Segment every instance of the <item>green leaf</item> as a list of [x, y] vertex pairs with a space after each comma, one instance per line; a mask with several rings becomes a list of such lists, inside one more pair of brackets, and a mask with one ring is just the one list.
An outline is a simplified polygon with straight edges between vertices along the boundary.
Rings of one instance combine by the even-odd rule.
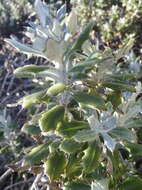
[[125, 145], [130, 151], [133, 157], [142, 156], [142, 145], [141, 144], [137, 144], [128, 142], [126, 143], [125, 144]]
[[35, 73], [29, 72], [17, 72], [19, 73], [14, 73], [17, 78], [35, 78]]
[[46, 94], [50, 96], [55, 96], [62, 92], [66, 89], [66, 85], [62, 83], [58, 83], [52, 86], [48, 89]]
[[82, 32], [79, 37], [76, 41], [72, 48], [72, 50], [81, 50], [83, 43], [87, 40], [88, 40], [90, 32], [92, 29], [94, 25], [94, 24], [92, 21], [91, 24], [90, 22]]
[[136, 74], [128, 73], [124, 73], [120, 74], [110, 75], [108, 76], [114, 80], [115, 79], [116, 80], [125, 81], [130, 80], [136, 78]]
[[77, 132], [77, 131], [85, 129], [88, 129], [89, 128], [89, 124], [86, 122], [82, 121], [78, 121], [74, 120], [76, 121], [69, 121], [71, 122], [67, 121], [63, 121], [59, 123], [57, 128], [56, 131], [57, 131], [59, 135], [63, 136], [65, 138], [70, 138], [76, 134]]
[[91, 187], [89, 185], [79, 182], [71, 182], [69, 183], [64, 185], [63, 190], [91, 190]]
[[122, 102], [122, 95], [120, 91], [112, 91], [114, 92], [110, 92], [107, 96], [107, 101], [110, 101], [112, 104], [114, 109], [118, 107]]
[[141, 190], [142, 188], [142, 179], [139, 178], [135, 176], [131, 176], [133, 177], [130, 177], [124, 181], [120, 186], [119, 184], [119, 189], [122, 190]]
[[86, 68], [94, 66], [96, 63], [100, 62], [100, 59], [96, 58], [92, 59], [84, 61], [83, 61], [74, 66], [70, 71], [71, 72], [81, 72], [85, 70], [83, 69], [87, 69]]
[[90, 173], [95, 170], [98, 166], [99, 165], [99, 161], [101, 153], [101, 150], [98, 144], [96, 143], [98, 142], [91, 142], [88, 147], [84, 152], [85, 154], [82, 158], [83, 163], [83, 167], [84, 173]]
[[87, 93], [81, 92], [79, 92], [75, 94], [74, 95], [75, 100], [79, 102], [80, 103], [81, 103], [86, 106], [89, 107], [97, 108], [101, 109], [105, 109], [105, 102], [103, 98], [98, 95], [92, 95]]
[[60, 148], [60, 150], [66, 153], [72, 153], [76, 152], [81, 148], [81, 144], [80, 144], [72, 139], [67, 139], [65, 140], [61, 143], [61, 144], [59, 148]]
[[88, 77], [87, 73], [82, 73], [76, 72], [78, 73], [74, 73], [72, 77], [71, 75], [72, 80], [76, 81], [77, 79], [77, 81], [80, 80], [86, 80]]
[[121, 82], [115, 81], [105, 81], [107, 82], [103, 82], [102, 85], [105, 87], [111, 88], [111, 89], [119, 91], [124, 91], [125, 90], [126, 91], [135, 92], [136, 90], [134, 86]]
[[40, 135], [41, 133], [41, 132], [40, 128], [34, 125], [27, 124], [24, 124], [23, 128], [22, 126], [22, 131], [30, 135]]
[[126, 128], [122, 127], [117, 127], [115, 128], [110, 131], [109, 130], [109, 134], [110, 134], [121, 139], [134, 142], [136, 141], [136, 135], [130, 130]]
[[41, 103], [43, 101], [48, 101], [49, 100], [49, 96], [48, 96], [44, 93], [47, 91], [43, 90], [26, 96], [22, 99], [22, 107], [25, 108], [29, 107], [33, 104]]
[[126, 121], [125, 124], [127, 128], [141, 128], [142, 126], [142, 120], [136, 119], [131, 120], [133, 119]]
[[43, 132], [54, 131], [56, 129], [58, 122], [59, 122], [63, 119], [65, 110], [63, 106], [58, 105], [56, 106], [55, 106], [46, 112], [42, 114], [42, 116], [40, 120], [39, 121], [39, 125], [41, 129]]
[[128, 171], [128, 167], [127, 169], [126, 165], [125, 161], [124, 161], [122, 156], [119, 150], [117, 149], [116, 148], [113, 152], [107, 151], [107, 155], [109, 156], [111, 164], [113, 167], [113, 175], [114, 179], [121, 179], [122, 175], [123, 175]]
[[96, 131], [88, 130], [81, 130], [83, 131], [78, 131], [74, 137], [73, 137], [76, 141], [81, 142], [86, 142], [89, 141], [87, 142], [95, 140], [98, 134], [97, 135]]
[[30, 153], [26, 156], [25, 161], [29, 164], [33, 165], [35, 164], [39, 164], [42, 160], [47, 159], [48, 153], [49, 155], [49, 151], [48, 149], [49, 143], [45, 143], [47, 144], [42, 144], [33, 148]]
[[49, 145], [49, 149], [50, 153], [53, 153], [57, 151], [61, 142], [58, 140], [56, 140]]
[[74, 66], [70, 71], [71, 72], [80, 72], [85, 71], [83, 70], [89, 67], [92, 67], [96, 64], [102, 63], [106, 61], [108, 58], [100, 58], [102, 59], [96, 58], [92, 58], [94, 59], [89, 59], [81, 62]]
[[27, 73], [25, 72], [32, 73], [36, 73], [49, 69], [49, 67], [47, 66], [43, 66], [31, 65], [27, 65], [16, 69], [14, 72], [15, 76], [16, 75], [19, 73], [23, 73], [21, 72]]
[[64, 170], [66, 166], [67, 162], [66, 158], [63, 152], [53, 152], [55, 153], [51, 153], [48, 158], [46, 162], [45, 163], [45, 172], [49, 177], [51, 181], [56, 179], [60, 178], [62, 173], [64, 173]]
[[57, 69], [55, 68], [51, 68], [47, 70], [46, 70], [36, 73], [36, 77], [43, 78], [46, 80], [48, 79], [49, 80], [54, 81], [58, 81], [56, 82], [60, 81], [60, 76], [59, 72], [61, 72]]
[[134, 44], [134, 38], [132, 37], [128, 39], [130, 40], [120, 48], [118, 50], [116, 53], [116, 55], [115, 55], [117, 59], [118, 60], [124, 56], [129, 53], [129, 52], [132, 48]]
[[80, 176], [82, 172], [82, 167], [80, 161], [80, 157], [79, 159], [76, 153], [73, 154], [70, 154], [68, 158], [67, 167], [66, 165], [65, 172], [67, 177], [73, 178], [77, 176]]

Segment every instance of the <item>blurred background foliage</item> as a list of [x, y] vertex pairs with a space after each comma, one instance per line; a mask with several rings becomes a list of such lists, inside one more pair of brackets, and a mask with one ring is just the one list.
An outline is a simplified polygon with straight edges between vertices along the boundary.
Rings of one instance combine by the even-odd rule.
[[83, 24], [88, 22], [88, 20], [92, 19], [94, 20], [96, 24], [94, 29], [95, 33], [95, 37], [101, 39], [102, 43], [110, 45], [113, 48], [118, 48], [119, 44], [129, 35], [131, 34], [135, 34], [136, 39], [135, 48], [135, 53], [139, 54], [140, 52], [141, 45], [142, 39], [141, 33], [142, 29], [142, 1], [134, 0], [86, 0], [83, 0], [79, 1], [74, 1], [78, 9], [78, 13], [80, 16], [80, 20]]
[[11, 0], [13, 1], [5, 0], [0, 0], [0, 35], [4, 35], [4, 36], [9, 34], [15, 32], [20, 29], [20, 27], [23, 23], [23, 22], [27, 20], [28, 16], [32, 13], [32, 6], [33, 0], [20, 0], [22, 1], [16, 0]]

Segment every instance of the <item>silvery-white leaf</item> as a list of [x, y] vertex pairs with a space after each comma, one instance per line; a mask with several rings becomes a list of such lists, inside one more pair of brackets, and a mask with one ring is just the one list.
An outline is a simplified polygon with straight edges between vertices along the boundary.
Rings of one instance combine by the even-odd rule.
[[56, 15], [58, 20], [60, 21], [65, 17], [66, 11], [66, 5], [65, 5], [61, 6], [61, 8], [57, 11], [57, 15]]
[[11, 118], [9, 114], [6, 119], [7, 123], [10, 125], [12, 121], [11, 122]]
[[135, 73], [139, 73], [141, 65], [141, 63], [137, 61], [132, 61], [130, 64], [130, 69], [134, 71]]
[[112, 115], [113, 111], [114, 112], [112, 103], [111, 102], [107, 102], [106, 105], [106, 107], [108, 114]]
[[93, 141], [94, 140], [98, 138], [98, 133], [97, 135], [96, 131], [90, 130], [81, 130], [83, 131], [78, 131], [76, 135], [73, 137], [76, 141], [81, 142]]
[[88, 122], [89, 124], [91, 129], [95, 131], [96, 131], [96, 133], [100, 131], [100, 127], [101, 125], [97, 117], [94, 116], [96, 115], [93, 115], [88, 118]]
[[30, 27], [26, 27], [26, 30], [25, 35], [31, 39], [32, 42], [35, 37], [36, 35], [36, 30]]
[[131, 107], [125, 116], [126, 118], [126, 120], [128, 120], [133, 117], [135, 117], [138, 113], [142, 111], [141, 106], [142, 105], [133, 105], [135, 106]]
[[69, 33], [65, 33], [64, 38], [64, 39], [66, 42], [70, 40], [69, 39], [73, 36]]
[[107, 179], [103, 179], [102, 180], [98, 180], [96, 181], [95, 179], [94, 183], [93, 181], [91, 185], [91, 190], [109, 190], [109, 180]]
[[53, 22], [53, 26], [52, 31], [54, 35], [59, 39], [57, 40], [61, 40], [62, 31], [61, 26], [58, 20], [54, 19]]
[[126, 91], [127, 92], [123, 92], [122, 94], [125, 100], [128, 101], [126, 100], [130, 99], [131, 95], [132, 97], [132, 92]]
[[62, 31], [65, 35], [67, 32], [67, 28], [65, 22], [62, 27]]
[[75, 9], [72, 9], [72, 10], [66, 20], [66, 25], [68, 29], [68, 32], [72, 34], [75, 34], [78, 30], [79, 29], [78, 24], [77, 14]]
[[127, 107], [127, 111], [128, 109], [127, 113], [120, 117], [119, 120], [120, 125], [124, 125], [124, 123], [130, 119], [135, 117], [136, 115], [142, 111], [141, 105], [140, 104], [136, 104], [132, 103], [130, 107], [130, 103]]
[[1, 126], [5, 126], [5, 117], [2, 115], [0, 115], [0, 123], [3, 125]]
[[33, 48], [31, 47], [33, 46], [23, 44], [17, 41], [18, 40], [10, 39], [6, 39], [4, 40], [13, 46], [20, 51], [21, 51], [28, 54], [34, 54], [40, 56], [44, 55], [41, 53], [43, 52], [40, 52], [37, 50]]
[[42, 38], [37, 36], [34, 42], [33, 43], [33, 48], [35, 49], [43, 52], [44, 51], [46, 47], [46, 43], [47, 43], [45, 39], [46, 38]]
[[35, 28], [39, 25], [34, 23], [30, 21], [28, 23], [33, 29], [37, 29]]
[[[70, 101], [72, 97], [70, 93], [71, 92], [65, 91], [61, 94], [60, 93], [60, 98], [61, 104], [65, 105], [69, 104]], [[70, 118], [69, 118], [69, 119], [73, 120]]]
[[138, 81], [136, 88], [136, 92], [137, 94], [141, 92], [142, 90], [142, 85], [140, 81]]
[[130, 51], [126, 56], [127, 59], [130, 64], [129, 66], [130, 70], [134, 72], [134, 73], [138, 73], [140, 70], [141, 64], [138, 57], [137, 59], [133, 51]]
[[103, 121], [102, 124], [104, 127], [104, 129], [109, 130], [110, 130], [115, 127], [116, 127], [116, 118], [113, 116], [107, 118], [105, 118], [107, 119]]
[[46, 26], [46, 24], [49, 24], [51, 22], [50, 19], [49, 9], [45, 3], [44, 3], [40, 0], [36, 0], [35, 3], [35, 9], [37, 13], [39, 18], [42, 25], [42, 26]]
[[105, 146], [111, 151], [113, 152], [113, 150], [114, 150], [117, 143], [111, 136], [105, 133], [101, 133], [101, 134], [103, 137]]
[[59, 37], [57, 36], [53, 33], [51, 28], [49, 27], [48, 26], [45, 30], [45, 32], [48, 36], [50, 38], [55, 40], [56, 41], [60, 41]]
[[126, 128], [125, 129], [125, 125], [124, 127], [117, 127], [115, 128], [110, 131], [109, 132], [109, 133], [119, 139], [126, 140], [132, 142], [136, 142], [137, 138], [135, 132], [131, 132], [133, 131]]
[[50, 59], [50, 61], [58, 63], [61, 63], [62, 65], [62, 61], [65, 50], [66, 44], [64, 41], [59, 42], [52, 39], [48, 39], [46, 46], [46, 50], [44, 51], [44, 55]]
[[36, 27], [36, 31], [39, 36], [42, 36], [47, 39], [49, 38], [53, 38], [54, 40], [54, 36], [51, 30], [51, 26], [50, 28], [49, 26], [43, 27], [39, 25], [39, 26]]
[[88, 40], [86, 40], [82, 46], [82, 49], [85, 54], [89, 56], [92, 52], [92, 45], [90, 41]]

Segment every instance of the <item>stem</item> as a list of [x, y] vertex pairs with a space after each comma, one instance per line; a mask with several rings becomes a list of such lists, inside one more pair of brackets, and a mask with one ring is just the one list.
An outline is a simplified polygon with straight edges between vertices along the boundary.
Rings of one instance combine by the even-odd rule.
[[2, 185], [4, 183], [8, 176], [12, 174], [12, 169], [8, 169], [1, 177], [0, 175], [0, 184]]
[[40, 180], [43, 174], [43, 173], [39, 174], [38, 174], [35, 179], [30, 189], [30, 190], [34, 190], [38, 188], [38, 183]]

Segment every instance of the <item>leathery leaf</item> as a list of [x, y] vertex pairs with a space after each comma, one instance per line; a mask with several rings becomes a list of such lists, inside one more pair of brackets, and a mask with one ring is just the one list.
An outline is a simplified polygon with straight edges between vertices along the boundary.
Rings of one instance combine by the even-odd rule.
[[65, 110], [64, 107], [65, 106], [58, 105], [56, 106], [55, 106], [46, 112], [42, 114], [42, 116], [40, 120], [39, 121], [39, 125], [41, 129], [43, 132], [54, 131], [56, 129], [58, 122], [59, 122], [63, 119]]
[[87, 40], [88, 40], [88, 39], [90, 32], [92, 29], [94, 25], [93, 22], [90, 22], [85, 28], [82, 32], [77, 40], [72, 48], [72, 50], [80, 50], [82, 47], [83, 43]]
[[74, 178], [76, 176], [80, 176], [82, 172], [82, 167], [80, 163], [81, 162], [81, 158], [78, 158], [76, 153], [72, 154], [69, 155], [67, 165], [65, 169], [66, 176], [70, 178]]
[[47, 66], [40, 66], [34, 65], [30, 64], [32, 65], [28, 65], [21, 67], [17, 68], [14, 72], [14, 73], [16, 76], [20, 73], [24, 73], [22, 72], [27, 73], [36, 73], [49, 69], [49, 67]]
[[54, 96], [62, 92], [66, 89], [66, 85], [62, 83], [58, 83], [52, 86], [48, 89], [46, 94], [50, 96]]
[[142, 182], [141, 178], [140, 178], [136, 176], [132, 176], [130, 177], [125, 180], [124, 181], [123, 183], [119, 185], [119, 188], [122, 190], [141, 190], [142, 188]]
[[94, 142], [89, 143], [89, 144], [88, 148], [84, 151], [85, 154], [82, 159], [83, 159], [83, 164], [84, 172], [86, 173], [90, 173], [98, 167], [99, 163], [100, 156], [101, 154], [101, 150], [98, 144], [96, 144], [98, 143], [94, 141]]
[[23, 96], [22, 103], [22, 107], [25, 108], [29, 107], [33, 104], [35, 104], [39, 103], [43, 101], [46, 101], [44, 102], [48, 101], [49, 97], [50, 96], [45, 95], [45, 90], [43, 90], [38, 92], [25, 96], [24, 98]]
[[30, 135], [40, 135], [41, 131], [40, 128], [32, 124], [27, 124], [27, 123], [23, 125], [22, 130], [24, 132]]
[[59, 179], [64, 172], [65, 166], [66, 168], [67, 161], [65, 156], [63, 152], [53, 152], [55, 153], [51, 153], [48, 158], [46, 162], [45, 163], [44, 167], [45, 169], [45, 173], [47, 174], [51, 181], [54, 180]]
[[85, 129], [89, 129], [89, 124], [87, 122], [74, 120], [72, 121], [63, 121], [58, 124], [57, 131], [59, 135], [64, 137], [65, 138], [70, 138], [76, 134], [77, 132], [77, 131]]
[[30, 153], [26, 156], [25, 161], [29, 164], [33, 165], [35, 164], [39, 164], [42, 160], [46, 159], [49, 153], [48, 147], [49, 145], [49, 143], [45, 143], [47, 144], [42, 144], [33, 148]]
[[88, 107], [92, 107], [96, 108], [94, 107], [101, 109], [105, 109], [105, 103], [103, 98], [98, 95], [94, 95], [82, 92], [79, 92], [74, 95], [75, 100], [84, 105]]
[[105, 87], [106, 87], [110, 88], [114, 90], [125, 91], [135, 92], [136, 91], [135, 87], [129, 84], [123, 83], [125, 82], [117, 81], [106, 81], [101, 84]]
[[73, 153], [78, 151], [76, 150], [79, 150], [81, 146], [82, 145], [72, 139], [67, 139], [63, 141], [60, 146], [60, 150], [61, 150], [66, 153]]
[[76, 182], [70, 182], [66, 184], [65, 185], [63, 189], [64, 190], [91, 190], [91, 187], [88, 185], [84, 183], [75, 181]]

